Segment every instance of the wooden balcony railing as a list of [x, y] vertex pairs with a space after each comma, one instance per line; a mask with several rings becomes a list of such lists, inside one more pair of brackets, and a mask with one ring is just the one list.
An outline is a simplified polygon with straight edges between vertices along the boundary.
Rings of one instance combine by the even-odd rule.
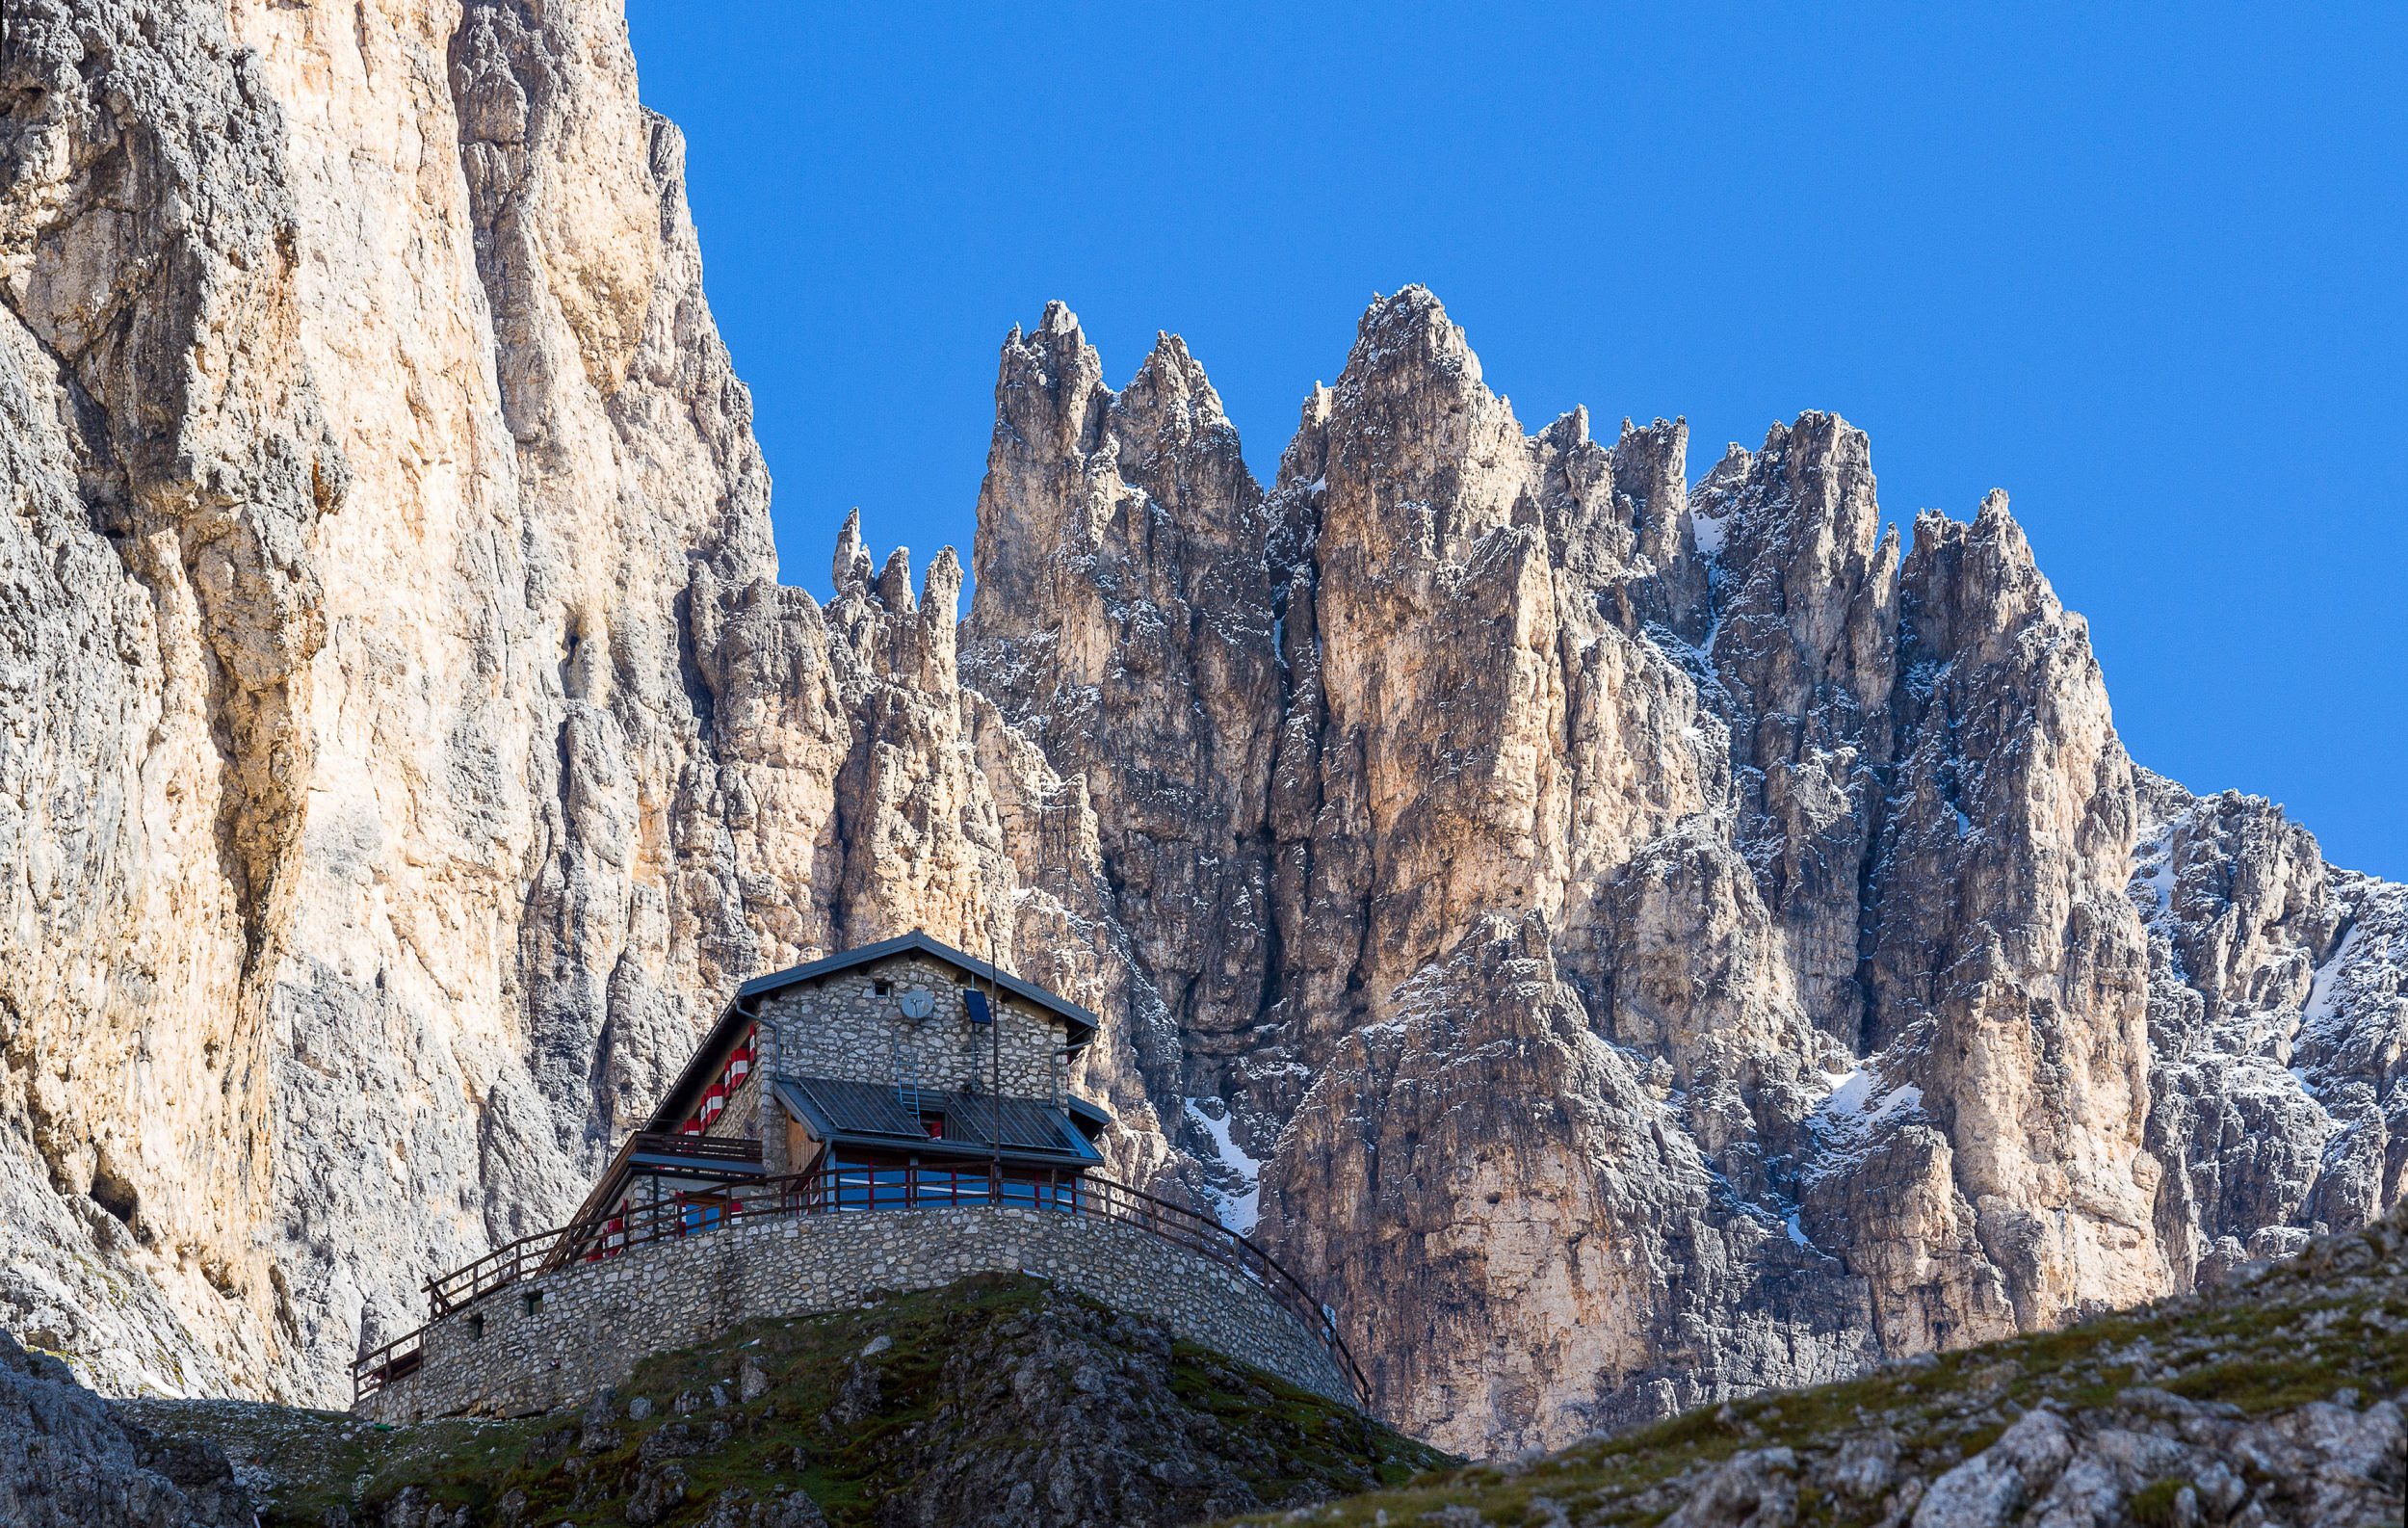
[[381, 1388], [387, 1383], [416, 1371], [422, 1365], [424, 1355], [423, 1340], [430, 1322], [359, 1358], [353, 1365], [354, 1406], [361, 1397]]
[[[1194, 1211], [1095, 1174], [1042, 1176], [967, 1164], [831, 1168], [804, 1174], [736, 1184], [708, 1194], [679, 1195], [518, 1239], [428, 1283], [430, 1324], [523, 1279], [578, 1262], [606, 1260], [647, 1243], [709, 1233], [732, 1220], [786, 1215], [856, 1213], [945, 1206], [999, 1205], [1094, 1216], [1137, 1226], [1241, 1275], [1257, 1285], [1325, 1345], [1359, 1402], [1368, 1402], [1368, 1383], [1336, 1329], [1334, 1317], [1299, 1281], [1257, 1244]], [[423, 1358], [423, 1328], [363, 1357], [353, 1367], [355, 1401], [418, 1367]]]
[[697, 1133], [639, 1132], [632, 1135], [619, 1154], [667, 1154], [705, 1160], [758, 1163], [761, 1158], [761, 1144], [758, 1140], [740, 1136], [709, 1136]]

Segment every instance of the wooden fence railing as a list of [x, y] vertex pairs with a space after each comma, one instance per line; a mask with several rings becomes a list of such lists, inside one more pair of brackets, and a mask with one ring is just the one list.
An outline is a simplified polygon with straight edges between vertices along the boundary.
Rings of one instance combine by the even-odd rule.
[[[853, 1213], [943, 1206], [1001, 1205], [1093, 1216], [1137, 1226], [1245, 1277], [1323, 1342], [1360, 1401], [1369, 1401], [1368, 1382], [1338, 1332], [1331, 1312], [1259, 1245], [1192, 1210], [1096, 1174], [1040, 1177], [967, 1161], [961, 1164], [827, 1168], [809, 1173], [731, 1185], [704, 1194], [683, 1194], [520, 1238], [426, 1284], [431, 1312], [429, 1325], [528, 1278], [577, 1262], [605, 1260], [652, 1242], [709, 1233], [730, 1221], [780, 1215]], [[424, 1326], [362, 1357], [353, 1367], [354, 1401], [417, 1368], [423, 1360]]]

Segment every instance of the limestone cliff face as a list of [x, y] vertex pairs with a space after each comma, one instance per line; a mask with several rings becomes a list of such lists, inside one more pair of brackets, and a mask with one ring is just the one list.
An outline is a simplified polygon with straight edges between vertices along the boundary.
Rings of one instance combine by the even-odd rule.
[[[901, 559], [877, 575], [850, 539], [829, 608], [774, 584], [765, 472], [702, 294], [675, 130], [639, 106], [623, 23], [614, 5], [47, 4], [9, 7], [0, 150], [0, 476], [6, 741], [0, 751], [0, 1217], [13, 1228], [0, 1290], [7, 1324], [108, 1385], [340, 1399], [353, 1354], [415, 1323], [426, 1273], [556, 1220], [744, 974], [917, 924], [971, 947], [1063, 949], [1022, 965], [1101, 1007], [1124, 973], [1109, 943], [1036, 936], [1094, 922], [1095, 844], [1078, 795], [955, 682], [955, 563], [940, 557], [919, 593]], [[1139, 1110], [1118, 1152], [1135, 1169], [1163, 1155]], [[1059, 804], [1073, 808], [1060, 832], [1014, 826]]]
[[674, 129], [639, 105], [623, 22], [612, 3], [34, 0], [9, 7], [0, 100], [0, 1322], [108, 1386], [340, 1400], [352, 1357], [414, 1323], [422, 1278], [560, 1217], [743, 975], [920, 925], [1093, 1006], [1106, 1025], [1079, 1081], [1119, 1112], [1113, 1168], [1259, 1231], [1332, 1298], [1390, 1415], [1457, 1449], [1515, 1448], [1753, 1386], [1800, 1383], [2210, 1279], [2395, 1201], [2408, 1157], [2408, 890], [2335, 870], [2265, 802], [2193, 798], [2125, 758], [2081, 619], [2057, 604], [2000, 495], [1967, 523], [1925, 514], [1901, 555], [1858, 431], [1812, 412], [1691, 481], [1679, 422], [1592, 433], [1579, 409], [1528, 434], [1428, 292], [1374, 302], [1334, 385], [1313, 391], [1269, 487], [1255, 481], [1200, 363], [1166, 336], [1119, 390], [1062, 306], [1005, 342], [967, 619], [956, 558], [875, 560], [849, 523], [825, 605], [777, 580], [748, 408], [704, 304]]

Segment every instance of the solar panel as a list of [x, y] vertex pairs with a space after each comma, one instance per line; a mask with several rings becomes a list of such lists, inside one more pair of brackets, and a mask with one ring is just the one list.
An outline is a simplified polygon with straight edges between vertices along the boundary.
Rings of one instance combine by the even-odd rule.
[[963, 994], [964, 1007], [970, 1021], [976, 1024], [992, 1023], [992, 1015], [986, 994], [973, 989], [964, 989]]

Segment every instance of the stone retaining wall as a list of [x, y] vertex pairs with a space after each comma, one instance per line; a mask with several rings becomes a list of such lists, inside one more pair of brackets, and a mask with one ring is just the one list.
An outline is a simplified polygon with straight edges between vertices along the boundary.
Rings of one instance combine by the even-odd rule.
[[625, 1381], [641, 1357], [708, 1340], [748, 1318], [805, 1315], [851, 1305], [877, 1291], [908, 1292], [942, 1286], [977, 1273], [1021, 1271], [1040, 1275], [1125, 1312], [1157, 1320], [1171, 1332], [1349, 1405], [1355, 1403], [1336, 1360], [1318, 1337], [1249, 1278], [1131, 1225], [1095, 1216], [1025, 1208], [982, 1206], [761, 1217], [691, 1237], [641, 1245], [609, 1260], [580, 1264], [507, 1287], [428, 1329], [421, 1368], [363, 1399], [355, 1410], [371, 1419], [399, 1423], [458, 1413], [511, 1415], [557, 1408]]

